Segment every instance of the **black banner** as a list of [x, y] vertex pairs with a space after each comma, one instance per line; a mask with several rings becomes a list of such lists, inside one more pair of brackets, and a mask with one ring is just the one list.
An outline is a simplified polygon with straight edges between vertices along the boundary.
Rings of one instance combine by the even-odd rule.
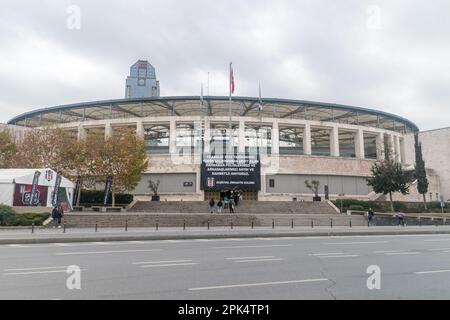
[[109, 199], [109, 196], [111, 189], [113, 178], [110, 176], [108, 176], [105, 185], [104, 197], [103, 206], [106, 207], [108, 203]]
[[58, 201], [58, 196], [61, 183], [62, 177], [62, 176], [61, 172], [58, 172], [55, 180], [55, 184], [54, 189], [52, 195], [52, 205], [55, 206], [59, 204]]
[[40, 196], [36, 194], [37, 192], [37, 188], [39, 180], [41, 173], [40, 171], [35, 171], [32, 184], [30, 198], [29, 196], [29, 201], [28, 199], [24, 200], [31, 206], [34, 206], [37, 201], [36, 202], [36, 197], [38, 197]]
[[241, 189], [241, 190], [256, 191], [260, 190], [260, 162], [258, 154], [218, 155], [217, 156], [205, 154], [203, 157], [201, 168], [201, 190], [208, 190]]
[[81, 177], [78, 177], [75, 184], [75, 188], [72, 201], [72, 205], [75, 206], [77, 205], [78, 194], [79, 194], [81, 186]]

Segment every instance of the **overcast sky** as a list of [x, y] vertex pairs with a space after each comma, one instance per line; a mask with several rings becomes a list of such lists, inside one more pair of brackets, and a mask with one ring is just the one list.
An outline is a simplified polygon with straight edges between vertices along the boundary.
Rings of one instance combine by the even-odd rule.
[[184, 95], [199, 95], [201, 83], [207, 84], [207, 75], [210, 71], [210, 95], [228, 95], [228, 62], [233, 61], [237, 96], [257, 96], [260, 80], [263, 97], [300, 99], [346, 104], [377, 109], [400, 115], [413, 121], [423, 130], [450, 126], [450, 0], [420, 1], [416, 0], [378, 1], [351, 0], [343, 1], [297, 0], [287, 1], [235, 0], [87, 1], [40, 1], [2, 0], [0, 11], [0, 122], [5, 122], [20, 113], [43, 107], [79, 102], [123, 97], [125, 81], [130, 66], [139, 59], [147, 59], [156, 69], [161, 88], [161, 96]]

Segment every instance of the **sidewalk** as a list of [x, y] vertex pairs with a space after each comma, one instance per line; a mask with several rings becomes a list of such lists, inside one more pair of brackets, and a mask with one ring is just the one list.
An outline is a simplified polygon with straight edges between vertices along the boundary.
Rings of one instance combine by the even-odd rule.
[[336, 227], [332, 228], [328, 227], [297, 227], [293, 228], [287, 227], [277, 227], [273, 229], [270, 227], [256, 227], [252, 229], [249, 227], [211, 227], [210, 229], [198, 227], [191, 227], [184, 230], [181, 228], [159, 228], [159, 231], [154, 228], [129, 228], [126, 232], [124, 228], [112, 228], [98, 229], [96, 233], [94, 229], [65, 229], [43, 229], [35, 228], [32, 234], [31, 228], [23, 229], [0, 229], [0, 244], [58, 243], [71, 242], [132, 241], [155, 240], [209, 239], [221, 238], [280, 237], [304, 237], [327, 236], [353, 236], [376, 235], [403, 235], [426, 234], [450, 234], [450, 226], [409, 226], [405, 227], [395, 226], [374, 226], [372, 227]]

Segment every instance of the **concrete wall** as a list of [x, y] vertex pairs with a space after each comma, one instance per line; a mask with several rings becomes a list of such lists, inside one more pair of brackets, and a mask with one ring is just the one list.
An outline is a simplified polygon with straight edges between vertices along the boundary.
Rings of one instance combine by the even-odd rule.
[[[324, 194], [324, 186], [328, 185], [330, 194], [335, 195], [343, 194], [347, 195], [363, 195], [367, 196], [372, 190], [367, 184], [365, 178], [353, 176], [341, 176], [319, 175], [289, 175], [270, 175], [266, 177], [266, 193], [303, 193], [307, 194], [313, 192], [305, 186], [305, 180], [310, 180], [308, 181], [316, 180], [320, 181], [320, 194]], [[275, 187], [270, 187], [270, 179], [274, 179]]]
[[[161, 174], [155, 173], [157, 174], [144, 174], [141, 179], [138, 185], [133, 192], [135, 194], [147, 194], [151, 193], [151, 192], [148, 186], [150, 179], [154, 181], [160, 180], [160, 185], [158, 191], [160, 193], [196, 193], [196, 173], [167, 173]], [[184, 186], [183, 183], [188, 182], [192, 183], [192, 186]]]
[[[432, 169], [439, 177], [440, 185], [440, 191], [446, 200], [450, 199], [450, 126], [449, 128], [445, 128], [420, 132], [419, 139], [422, 144], [422, 151], [426, 168]], [[435, 201], [435, 194], [433, 198]]]

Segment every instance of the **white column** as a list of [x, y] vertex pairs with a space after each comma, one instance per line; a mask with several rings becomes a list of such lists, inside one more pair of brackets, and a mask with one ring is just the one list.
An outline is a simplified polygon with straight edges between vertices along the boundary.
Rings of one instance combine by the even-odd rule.
[[394, 140], [395, 156], [395, 161], [397, 162], [401, 162], [400, 147], [400, 140], [398, 135], [394, 136]]
[[274, 120], [272, 124], [271, 139], [271, 154], [276, 155], [280, 154], [279, 153], [279, 125], [277, 120]]
[[78, 141], [82, 140], [86, 138], [86, 130], [81, 123], [78, 127], [77, 137]]
[[176, 122], [174, 118], [173, 118], [171, 119], [170, 119], [169, 138], [169, 150], [170, 154], [175, 154], [176, 150]]
[[330, 150], [331, 156], [339, 157], [340, 156], [339, 143], [339, 133], [338, 128], [337, 126], [333, 126], [331, 131], [330, 134]]
[[391, 133], [389, 136], [389, 141], [388, 146], [390, 154], [390, 157], [388, 157], [392, 160], [395, 160], [395, 144], [394, 137]]
[[245, 121], [241, 119], [239, 120], [238, 139], [238, 152], [240, 153], [244, 153], [245, 151]]
[[209, 153], [210, 151], [211, 130], [210, 125], [210, 121], [209, 117], [205, 117], [204, 122], [204, 131], [203, 136], [204, 144], [204, 148], [203, 152], [205, 153]]
[[110, 122], [106, 122], [105, 125], [105, 140], [111, 137], [112, 137], [113, 133], [113, 129]]
[[305, 155], [311, 155], [311, 128], [309, 123], [305, 123], [303, 134], [303, 150]]
[[384, 151], [385, 153], [384, 146], [384, 134], [380, 132], [377, 136], [376, 139], [376, 140], [377, 160], [383, 160], [384, 158]]
[[358, 129], [355, 136], [355, 151], [356, 157], [360, 159], [364, 159], [365, 155], [364, 144], [364, 138], [363, 131], [362, 129]]
[[406, 151], [405, 140], [402, 136], [402, 138], [400, 138], [400, 151], [401, 163], [405, 164], [406, 162]]
[[140, 138], [144, 139], [145, 133], [143, 124], [142, 120], [138, 120], [136, 124], [136, 135]]

